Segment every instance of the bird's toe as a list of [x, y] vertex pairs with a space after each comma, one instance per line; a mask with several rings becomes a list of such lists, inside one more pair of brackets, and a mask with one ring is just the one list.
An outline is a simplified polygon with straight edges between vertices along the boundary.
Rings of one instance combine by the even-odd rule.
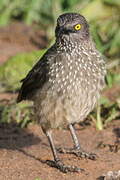
[[61, 161], [60, 160], [56, 161], [47, 160], [46, 162], [49, 166], [59, 169], [60, 171], [64, 173], [73, 172], [79, 172], [77, 173], [82, 172], [84, 172], [84, 169], [82, 169], [76, 166], [71, 166], [73, 165], [69, 166], [71, 165], [66, 165]]

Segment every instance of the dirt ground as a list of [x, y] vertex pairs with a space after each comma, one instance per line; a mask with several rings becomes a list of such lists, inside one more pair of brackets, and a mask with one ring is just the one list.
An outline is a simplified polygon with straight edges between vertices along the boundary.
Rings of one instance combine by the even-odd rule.
[[[15, 125], [11, 124], [7, 125], [0, 125], [0, 180], [34, 180], [39, 177], [42, 180], [55, 180], [55, 179], [59, 180], [63, 179], [64, 180], [73, 180], [71, 179], [78, 180], [96, 180], [100, 176], [105, 173], [109, 171], [116, 171], [120, 170], [120, 150], [117, 152], [111, 152], [109, 147], [99, 147], [102, 142], [106, 144], [113, 144], [116, 140], [116, 139], [120, 138], [120, 121], [116, 120], [106, 129], [101, 132], [96, 131], [94, 127], [90, 126], [86, 127], [85, 129], [81, 127], [77, 126], [77, 133], [82, 146], [88, 151], [96, 153], [98, 155], [98, 159], [95, 161], [85, 159], [81, 159], [72, 155], [59, 154], [60, 158], [67, 164], [71, 165], [75, 165], [86, 170], [82, 173], [73, 173], [63, 174], [58, 170], [48, 166], [44, 161], [52, 158], [51, 151], [47, 140], [41, 129], [38, 125], [32, 125], [25, 129], [21, 129]], [[72, 143], [69, 132], [66, 130], [56, 130], [53, 134], [54, 140], [57, 147], [72, 147]]]
[[47, 39], [44, 31], [40, 30], [36, 27], [35, 26], [33, 30], [33, 28], [22, 23], [16, 23], [18, 22], [11, 24], [5, 27], [1, 27], [0, 30], [0, 64], [4, 63], [10, 56], [13, 56], [17, 54], [18, 53], [25, 52], [29, 52], [35, 50], [41, 49], [46, 47], [47, 43]]
[[[95, 180], [99, 177], [105, 173], [109, 171], [116, 171], [120, 170], [120, 120], [114, 120], [105, 130], [101, 131], [96, 131], [94, 124], [83, 127], [78, 125], [76, 127], [78, 137], [83, 148], [87, 151], [93, 152], [97, 154], [98, 156], [97, 160], [94, 161], [86, 159], [81, 159], [73, 155], [59, 154], [60, 158], [66, 163], [64, 164], [75, 165], [86, 170], [82, 173], [71, 173], [63, 174], [58, 170], [54, 168], [48, 166], [45, 161], [53, 158], [48, 142], [40, 127], [37, 125], [29, 125], [29, 127], [24, 129], [19, 128], [16, 124], [0, 124], [0, 180], [36, 180], [39, 178], [38, 180], [62, 180]], [[16, 25], [11, 25], [5, 28], [0, 28], [0, 62], [1, 64], [5, 61], [11, 56], [19, 52], [32, 51], [32, 50], [45, 47], [47, 41], [44, 32], [40, 32], [36, 33], [28, 27], [21, 24], [14, 24]], [[72, 141], [68, 130], [55, 130], [53, 133], [54, 141], [57, 147], [72, 147]], [[15, 98], [16, 95], [12, 94], [4, 93], [0, 95], [0, 99], [8, 99]], [[118, 142], [118, 148], [116, 153], [115, 148], [110, 145], [116, 143], [114, 142]], [[112, 91], [107, 93], [108, 96], [113, 97], [111, 94]], [[103, 145], [108, 143], [108, 146]], [[120, 93], [120, 87], [119, 90]]]

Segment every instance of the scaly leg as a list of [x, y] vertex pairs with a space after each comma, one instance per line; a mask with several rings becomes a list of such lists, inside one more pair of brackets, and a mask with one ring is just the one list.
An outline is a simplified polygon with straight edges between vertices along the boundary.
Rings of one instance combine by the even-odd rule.
[[53, 153], [54, 161], [48, 160], [46, 162], [49, 166], [54, 167], [58, 169], [62, 172], [64, 173], [71, 172], [80, 172], [84, 170], [82, 169], [81, 169], [75, 166], [67, 166], [64, 164], [62, 162], [58, 157], [57, 154], [53, 141], [51, 134], [50, 130], [49, 132], [48, 130], [46, 133], [48, 140], [49, 141], [52, 152]]
[[59, 152], [62, 153], [74, 154], [75, 155], [82, 158], [87, 158], [88, 159], [95, 160], [96, 159], [96, 155], [92, 153], [88, 153], [83, 150], [80, 145], [78, 139], [74, 128], [72, 124], [70, 124], [69, 127], [72, 138], [73, 139], [74, 147], [73, 149], [61, 148], [58, 149]]

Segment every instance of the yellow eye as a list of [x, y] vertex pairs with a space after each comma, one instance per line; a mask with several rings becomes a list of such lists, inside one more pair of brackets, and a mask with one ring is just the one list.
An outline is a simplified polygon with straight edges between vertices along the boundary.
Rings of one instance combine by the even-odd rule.
[[78, 24], [74, 26], [75, 30], [80, 30], [81, 29], [81, 25], [79, 24]]

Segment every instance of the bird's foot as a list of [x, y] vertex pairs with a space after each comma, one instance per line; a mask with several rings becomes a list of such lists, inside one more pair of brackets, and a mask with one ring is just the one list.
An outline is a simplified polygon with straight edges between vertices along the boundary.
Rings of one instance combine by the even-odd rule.
[[97, 159], [97, 155], [93, 153], [90, 153], [86, 152], [80, 148], [80, 149], [75, 148], [71, 149], [63, 148], [59, 148], [56, 150], [60, 153], [62, 153], [66, 154], [64, 153], [69, 154], [73, 154], [77, 156], [78, 157], [84, 158], [88, 159], [95, 160]]
[[49, 166], [54, 167], [58, 169], [62, 172], [64, 173], [73, 172], [82, 172], [85, 170], [80, 168], [79, 168], [75, 166], [71, 166], [69, 165], [67, 166], [63, 163], [61, 163], [63, 162], [59, 160], [55, 161], [47, 160], [46, 162]]

